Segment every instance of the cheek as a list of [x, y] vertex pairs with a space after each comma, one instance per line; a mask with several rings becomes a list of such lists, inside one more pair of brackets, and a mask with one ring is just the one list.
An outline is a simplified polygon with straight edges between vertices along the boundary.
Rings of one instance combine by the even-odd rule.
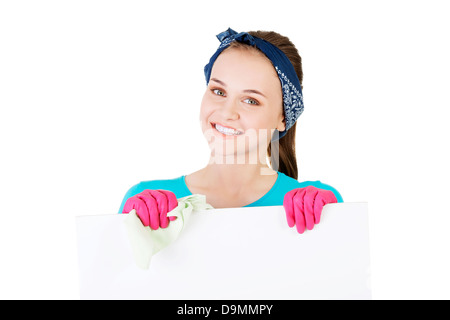
[[278, 121], [277, 122], [278, 116], [279, 115], [273, 112], [264, 112], [264, 113], [257, 114], [256, 118], [254, 114], [253, 117], [248, 117], [248, 121], [251, 122], [251, 126], [249, 122], [249, 124], [252, 128], [264, 130], [265, 129], [271, 129], [276, 128]]
[[206, 93], [202, 100], [200, 108], [200, 117], [199, 119], [201, 123], [202, 127], [203, 130], [209, 128], [209, 119], [214, 110], [213, 110], [212, 106], [213, 106], [209, 100], [211, 100], [207, 97]]
[[282, 122], [284, 118], [284, 115], [283, 106], [279, 104], [276, 104], [276, 105], [273, 110], [272, 110], [270, 115], [268, 118], [269, 122], [269, 126], [267, 126], [274, 129], [277, 128], [279, 126], [280, 122]]

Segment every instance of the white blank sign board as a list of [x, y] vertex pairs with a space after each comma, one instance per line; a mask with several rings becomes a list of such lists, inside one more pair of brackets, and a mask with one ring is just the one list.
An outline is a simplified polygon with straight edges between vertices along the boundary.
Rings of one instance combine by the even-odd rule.
[[141, 269], [136, 266], [124, 221], [127, 215], [117, 214], [110, 215], [80, 216], [76, 217], [78, 247], [80, 290], [81, 299], [299, 299], [371, 299], [371, 293], [369, 280], [370, 274], [368, 221], [367, 203], [341, 203], [325, 205], [320, 224], [302, 234], [288, 227], [283, 206], [219, 209], [193, 212], [188, 223], [174, 242], [153, 256], [149, 269]]

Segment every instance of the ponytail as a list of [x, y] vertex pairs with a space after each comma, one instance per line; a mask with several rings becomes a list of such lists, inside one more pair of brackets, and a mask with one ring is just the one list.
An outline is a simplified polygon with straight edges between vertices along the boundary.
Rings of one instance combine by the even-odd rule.
[[272, 169], [281, 172], [294, 179], [298, 180], [298, 170], [296, 156], [295, 146], [295, 142], [296, 122], [286, 133], [285, 135], [275, 143], [271, 142], [268, 147], [267, 151], [270, 162]]

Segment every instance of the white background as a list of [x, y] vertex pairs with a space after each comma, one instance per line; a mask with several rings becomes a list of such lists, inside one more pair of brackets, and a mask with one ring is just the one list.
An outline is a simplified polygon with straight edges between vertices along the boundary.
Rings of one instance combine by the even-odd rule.
[[450, 259], [448, 253], [450, 212], [448, 204], [449, 179], [448, 128], [450, 53], [448, 37], [449, 27], [447, 1], [224, 1], [4, 1], [0, 2], [0, 213], [0, 299], [78, 299], [75, 215], [116, 213], [129, 186], [143, 180], [178, 177], [203, 167], [208, 159], [208, 151], [198, 123], [198, 112], [205, 85], [203, 68], [219, 44], [215, 36], [229, 27], [237, 31], [273, 30], [289, 37], [296, 45], [303, 59], [305, 110], [298, 123], [297, 148], [300, 180], [320, 180], [337, 188], [347, 202], [369, 201], [373, 298], [378, 299], [450, 299]]

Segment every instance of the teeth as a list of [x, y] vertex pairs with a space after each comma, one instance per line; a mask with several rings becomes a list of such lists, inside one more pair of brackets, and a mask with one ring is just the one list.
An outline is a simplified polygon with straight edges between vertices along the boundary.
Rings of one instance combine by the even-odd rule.
[[215, 124], [215, 128], [220, 132], [226, 135], [239, 135], [243, 133], [241, 132], [231, 128], [227, 128], [222, 126], [218, 124]]

